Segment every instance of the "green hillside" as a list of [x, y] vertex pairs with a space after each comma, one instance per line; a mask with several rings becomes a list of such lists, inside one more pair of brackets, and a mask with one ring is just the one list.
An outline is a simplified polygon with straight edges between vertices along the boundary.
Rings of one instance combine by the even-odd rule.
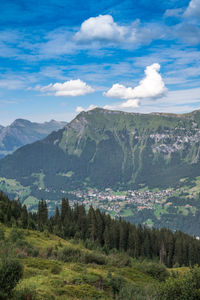
[[[191, 234], [200, 235], [199, 225], [198, 177], [200, 173], [199, 147], [200, 143], [200, 111], [195, 111], [191, 113], [182, 115], [168, 114], [140, 114], [111, 111], [97, 108], [91, 111], [81, 113], [62, 129], [51, 134], [45, 139], [23, 147], [0, 161], [0, 188], [12, 197], [19, 197], [22, 202], [28, 205], [29, 209], [36, 209], [38, 199], [47, 199], [52, 214], [63, 195], [73, 200], [84, 201], [88, 194], [98, 194], [92, 203], [86, 201], [88, 205], [97, 203], [105, 211], [110, 213], [114, 216], [124, 216], [132, 222], [147, 224], [151, 226], [161, 227], [166, 224], [172, 229], [182, 229]], [[126, 206], [122, 206], [120, 201], [115, 205], [110, 205], [110, 200], [104, 200], [103, 205], [99, 199], [99, 194], [107, 189], [111, 189], [111, 193], [107, 199], [111, 199], [115, 192], [137, 191], [143, 189], [153, 192], [157, 189], [161, 191], [172, 190], [172, 194], [160, 199], [161, 203], [153, 203], [151, 208], [146, 209], [146, 205], [136, 203], [133, 196]], [[193, 200], [184, 193], [183, 188], [187, 190], [197, 189]], [[196, 231], [187, 224], [197, 222]]]
[[[120, 288], [120, 284], [126, 287], [133, 287], [138, 294], [138, 297], [144, 295], [148, 290], [152, 291], [153, 287], [158, 281], [146, 273], [140, 270], [140, 263], [131, 263], [127, 266], [127, 258], [116, 254], [107, 256], [102, 254], [98, 254], [98, 251], [92, 251], [87, 249], [77, 241], [66, 241], [53, 235], [39, 232], [34, 232], [30, 230], [15, 230], [15, 236], [20, 235], [20, 240], [17, 239], [12, 245], [12, 254], [17, 253], [17, 257], [24, 266], [24, 274], [23, 278], [15, 288], [15, 293], [25, 293], [36, 294], [36, 299], [113, 299], [113, 292], [112, 281], [117, 281], [116, 294]], [[102, 260], [101, 264], [95, 263], [84, 263], [84, 258], [85, 254], [89, 258], [101, 256]], [[13, 233], [11, 228], [3, 227], [5, 231], [5, 235], [7, 240], [11, 239]], [[73, 256], [79, 252], [82, 257], [77, 263]]]
[[[84, 215], [82, 206], [76, 206], [70, 210], [67, 200], [63, 198], [61, 213], [57, 208], [55, 216], [48, 218], [45, 200], [40, 202], [36, 213], [28, 213], [25, 206], [21, 206], [18, 201], [11, 201], [1, 192], [0, 197], [0, 299], [8, 300], [65, 299], [91, 299], [162, 300], [170, 300], [179, 299], [196, 300], [200, 299], [199, 288], [200, 268], [194, 265], [200, 262], [199, 254], [200, 242], [194, 238], [180, 232], [173, 233], [166, 229], [160, 230], [148, 230], [140, 226], [136, 227], [125, 222], [111, 220], [97, 210]], [[110, 244], [110, 246], [104, 244], [115, 236], [114, 225], [119, 228], [119, 249]], [[106, 219], [111, 221], [110, 227], [106, 227], [102, 237], [102, 245], [99, 239], [101, 235], [99, 231], [101, 225]], [[169, 266], [171, 257], [175, 266], [167, 270], [162, 261]], [[129, 235], [131, 238], [129, 244], [125, 246]], [[181, 265], [191, 265], [191, 267], [176, 267]], [[135, 247], [139, 249], [140, 253], [135, 252]], [[57, 231], [57, 235], [50, 233]], [[157, 251], [152, 250], [158, 247]]]

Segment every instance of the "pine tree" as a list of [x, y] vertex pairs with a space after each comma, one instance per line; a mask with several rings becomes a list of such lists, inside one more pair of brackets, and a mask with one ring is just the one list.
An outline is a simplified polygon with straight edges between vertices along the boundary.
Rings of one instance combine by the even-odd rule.
[[28, 227], [28, 214], [27, 209], [25, 204], [22, 208], [21, 213], [21, 218], [22, 226], [24, 229]]
[[96, 235], [96, 217], [95, 212], [92, 206], [90, 206], [88, 213], [88, 227], [89, 233], [88, 231], [89, 237], [92, 241], [94, 241], [96, 240], [97, 233]]

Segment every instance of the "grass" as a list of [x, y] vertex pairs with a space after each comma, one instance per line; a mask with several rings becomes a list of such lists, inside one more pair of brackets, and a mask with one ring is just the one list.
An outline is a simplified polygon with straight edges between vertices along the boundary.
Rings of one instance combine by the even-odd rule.
[[70, 171], [66, 173], [60, 173], [57, 175], [67, 177], [69, 178], [73, 176], [74, 172], [72, 171]]
[[187, 216], [189, 213], [188, 209], [184, 206], [178, 206], [178, 213], [180, 213], [184, 215], [185, 216]]
[[124, 209], [119, 213], [124, 217], [132, 216], [133, 215], [133, 211], [130, 209]]
[[29, 186], [25, 187], [20, 184], [19, 182], [14, 179], [9, 179], [2, 177], [0, 177], [0, 190], [2, 190], [9, 194], [10, 193], [16, 193], [18, 197], [22, 200], [28, 196], [31, 192], [30, 188]]
[[153, 227], [154, 223], [152, 220], [153, 219], [147, 219], [145, 223], [148, 227]]
[[160, 219], [162, 214], [169, 213], [167, 212], [167, 208], [165, 205], [163, 209], [162, 205], [158, 204], [156, 204], [156, 208], [154, 212], [154, 215], [158, 218], [156, 219]]
[[[128, 266], [118, 265], [118, 259], [117, 264], [112, 262], [118, 258], [113, 254], [108, 257], [104, 254], [96, 251], [89, 250], [84, 247], [83, 243], [68, 240], [68, 241], [62, 239], [52, 234], [28, 230], [22, 230], [26, 242], [33, 247], [39, 249], [40, 254], [36, 257], [26, 256], [18, 256], [24, 267], [24, 277], [16, 287], [14, 291], [26, 290], [27, 287], [35, 291], [39, 300], [46, 299], [99, 299], [106, 300], [113, 299], [111, 286], [110, 286], [108, 274], [111, 273], [113, 278], [123, 278], [124, 281], [135, 286], [136, 286], [142, 290], [146, 288], [146, 286], [153, 286], [157, 283], [152, 277], [139, 270], [134, 265], [134, 261]], [[94, 255], [100, 255], [105, 258], [105, 263], [101, 264], [89, 263], [85, 264], [77, 261], [71, 262], [62, 262], [51, 257], [49, 258], [46, 257], [47, 249], [50, 247], [58, 251], [64, 249], [64, 248], [77, 249], [82, 253], [86, 253]], [[11, 228], [1, 225], [5, 230], [5, 234], [6, 238], [10, 235]]]
[[38, 188], [44, 189], [45, 187], [44, 181], [45, 175], [46, 174], [40, 173], [34, 173], [30, 176], [37, 178], [36, 179], [34, 183], [34, 184], [38, 186]]
[[127, 192], [125, 191], [112, 191], [112, 195], [117, 196], [126, 196]]
[[30, 206], [39, 204], [38, 203], [38, 199], [37, 198], [32, 196], [28, 196], [24, 201], [23, 204], [27, 206], [28, 209], [29, 207]]

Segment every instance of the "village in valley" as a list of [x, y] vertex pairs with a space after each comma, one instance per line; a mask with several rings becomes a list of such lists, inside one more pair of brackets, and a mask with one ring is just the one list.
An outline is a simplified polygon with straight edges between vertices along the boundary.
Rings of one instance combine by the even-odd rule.
[[96, 189], [89, 189], [88, 191], [84, 190], [79, 190], [70, 192], [77, 200], [80, 204], [81, 201], [87, 208], [91, 205], [95, 208], [98, 208], [109, 213], [114, 216], [119, 216], [121, 215], [128, 216], [132, 209], [136, 209], [139, 211], [145, 209], [155, 209], [156, 204], [161, 204], [166, 202], [167, 198], [173, 195], [173, 189], [159, 190], [152, 191], [144, 189], [145, 190], [134, 190], [122, 191], [116, 192], [109, 188], [108, 188], [103, 191], [100, 191]]

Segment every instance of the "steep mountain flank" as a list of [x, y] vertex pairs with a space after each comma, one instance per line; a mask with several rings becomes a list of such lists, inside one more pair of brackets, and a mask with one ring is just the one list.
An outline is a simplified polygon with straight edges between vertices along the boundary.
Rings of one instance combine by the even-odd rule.
[[153, 187], [158, 186], [166, 187], [177, 184], [181, 177], [194, 176], [200, 175], [199, 168], [200, 118], [200, 112], [196, 111], [192, 113], [183, 115], [163, 114], [139, 114], [95, 109], [88, 112], [82, 112], [73, 121], [57, 132], [51, 134], [43, 140], [23, 147], [1, 161], [0, 166], [0, 175], [4, 177], [13, 178], [24, 184], [33, 184], [34, 180], [33, 173], [43, 173], [46, 188], [53, 188], [72, 189], [78, 186], [87, 186], [101, 188], [111, 187], [125, 189], [143, 184]]
[[182, 115], [168, 114], [140, 114], [106, 110], [97, 108], [91, 111], [81, 113], [73, 120], [57, 132], [53, 132], [44, 139], [22, 147], [0, 161], [0, 188], [12, 197], [18, 197], [31, 209], [36, 209], [39, 198], [47, 199], [51, 214], [55, 210], [55, 206], [63, 196], [68, 196], [73, 205], [73, 200], [84, 201], [88, 207], [92, 204], [115, 216], [123, 216], [132, 222], [145, 224], [158, 227], [168, 226], [170, 228], [183, 230], [191, 234], [200, 235], [200, 195], [199, 191], [200, 185], [200, 159], [199, 155], [200, 137], [200, 111], [195, 111], [191, 113]]

